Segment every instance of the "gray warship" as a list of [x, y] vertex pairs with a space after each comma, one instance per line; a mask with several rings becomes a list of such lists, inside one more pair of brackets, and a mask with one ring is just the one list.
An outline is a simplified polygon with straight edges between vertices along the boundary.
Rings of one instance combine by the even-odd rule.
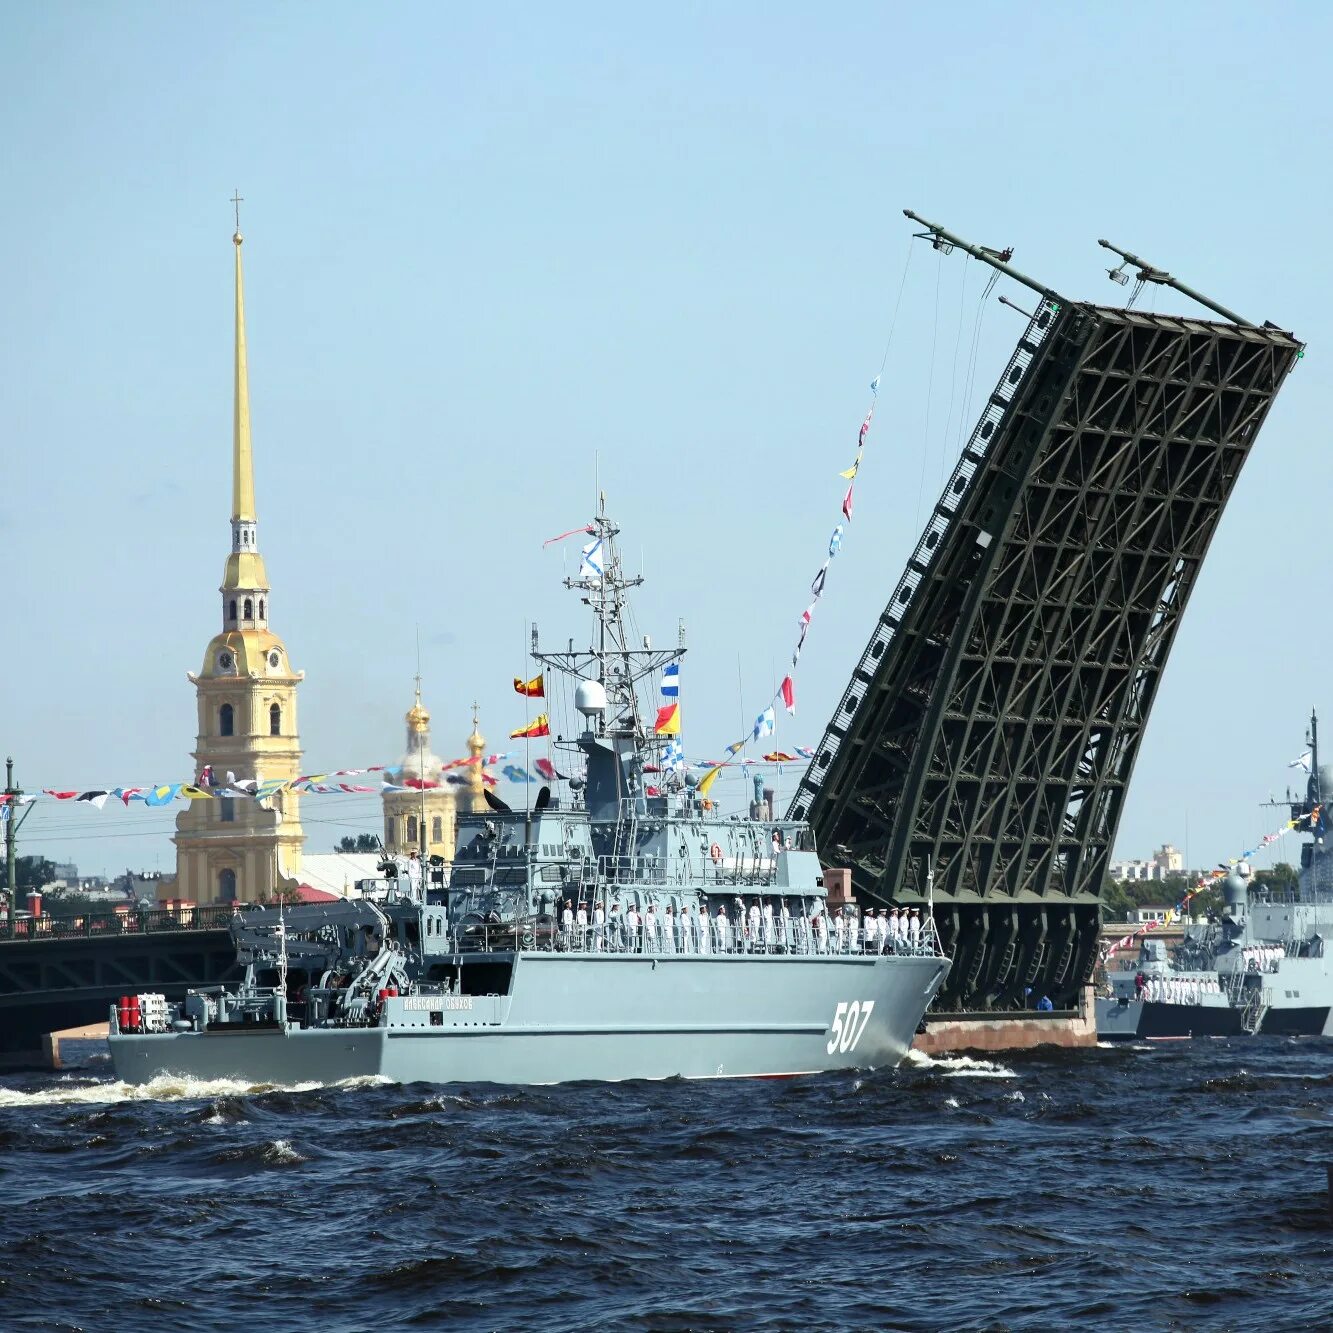
[[125, 996], [111, 1009], [109, 1047], [117, 1077], [138, 1084], [165, 1074], [286, 1084], [381, 1076], [397, 1081], [545, 1084], [563, 1081], [784, 1076], [900, 1063], [948, 969], [928, 908], [909, 936], [861, 929], [850, 904], [832, 911], [812, 833], [804, 822], [776, 819], [759, 782], [748, 813], [724, 816], [641, 717], [639, 690], [686, 651], [631, 647], [625, 628], [628, 591], [642, 581], [623, 575], [614, 527], [602, 503], [591, 527], [599, 559], [564, 581], [593, 611], [593, 639], [587, 651], [541, 652], [535, 628], [531, 652], [545, 679], [562, 678], [572, 690], [577, 735], [556, 745], [570, 755], [570, 775], [520, 811], [490, 795], [490, 810], [460, 817], [453, 863], [386, 859], [384, 889], [331, 903], [243, 908], [230, 925], [244, 979], [237, 986], [192, 989], [179, 1004], [154, 994]]
[[1223, 906], [1220, 917], [1185, 927], [1183, 939], [1171, 957], [1162, 940], [1144, 939], [1134, 962], [1106, 974], [1111, 994], [1096, 999], [1097, 1032], [1100, 1040], [1143, 1040], [1252, 1034], [1333, 1035], [1333, 848], [1325, 844], [1330, 821], [1325, 812], [1325, 794], [1333, 784], [1319, 765], [1317, 718], [1312, 712], [1307, 740], [1312, 764], [1304, 799], [1290, 802], [1291, 820], [1311, 837], [1302, 847], [1298, 888], [1282, 893], [1252, 881], [1247, 864], [1238, 862], [1223, 882]]

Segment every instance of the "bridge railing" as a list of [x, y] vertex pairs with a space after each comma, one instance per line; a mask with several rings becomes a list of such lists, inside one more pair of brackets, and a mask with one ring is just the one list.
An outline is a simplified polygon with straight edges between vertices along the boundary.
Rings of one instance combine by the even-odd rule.
[[17, 919], [11, 935], [7, 923], [0, 923], [0, 943], [7, 939], [24, 940], [66, 939], [228, 928], [235, 909], [229, 904], [145, 909], [60, 916], [46, 915]]

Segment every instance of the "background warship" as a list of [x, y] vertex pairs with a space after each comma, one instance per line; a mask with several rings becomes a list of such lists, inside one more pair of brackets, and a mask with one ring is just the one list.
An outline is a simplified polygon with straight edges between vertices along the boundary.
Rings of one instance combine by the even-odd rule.
[[238, 988], [200, 987], [175, 1006], [156, 994], [124, 996], [112, 1010], [109, 1045], [117, 1076], [140, 1083], [165, 1073], [289, 1083], [382, 1074], [397, 1081], [542, 1083], [566, 1080], [787, 1075], [900, 1062], [948, 969], [928, 911], [918, 932], [864, 940], [850, 906], [833, 919], [811, 831], [802, 820], [777, 820], [760, 792], [746, 817], [723, 817], [680, 765], [663, 764], [666, 741], [644, 727], [637, 688], [685, 652], [629, 647], [623, 622], [628, 588], [604, 505], [577, 578], [564, 580], [595, 612], [595, 638], [589, 650], [554, 653], [532, 652], [542, 668], [571, 678], [582, 732], [561, 746], [582, 760], [565, 800], [542, 787], [531, 810], [517, 811], [491, 796], [491, 811], [460, 819], [453, 866], [414, 860], [386, 865], [391, 885], [378, 895], [334, 903], [242, 910], [230, 927], [246, 975]]
[[1312, 835], [1302, 847], [1299, 887], [1283, 893], [1249, 881], [1249, 866], [1239, 862], [1223, 882], [1224, 906], [1220, 918], [1187, 927], [1173, 958], [1168, 956], [1164, 940], [1144, 939], [1135, 961], [1107, 974], [1112, 995], [1097, 999], [1097, 1033], [1101, 1040], [1238, 1035], [1248, 1033], [1333, 1036], [1333, 961], [1328, 952], [1333, 936], [1333, 849], [1326, 845], [1325, 793], [1333, 784], [1318, 763], [1317, 717], [1312, 713], [1309, 737], [1311, 768], [1304, 799], [1290, 804], [1292, 822]]

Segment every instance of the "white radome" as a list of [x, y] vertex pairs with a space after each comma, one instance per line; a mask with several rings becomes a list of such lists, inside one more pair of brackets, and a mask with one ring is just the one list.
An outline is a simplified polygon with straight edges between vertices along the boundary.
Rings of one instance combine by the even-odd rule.
[[604, 686], [597, 680], [582, 680], [576, 688], [574, 701], [577, 711], [585, 716], [591, 716], [605, 712], [607, 705], [607, 698]]

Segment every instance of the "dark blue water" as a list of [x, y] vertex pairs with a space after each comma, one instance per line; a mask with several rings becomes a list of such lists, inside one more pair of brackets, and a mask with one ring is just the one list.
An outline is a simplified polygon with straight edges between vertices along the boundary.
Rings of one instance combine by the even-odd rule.
[[96, 1043], [84, 1043], [82, 1069], [0, 1079], [0, 1325], [7, 1329], [182, 1330], [586, 1329], [1167, 1328], [1303, 1329], [1333, 1325], [1333, 1231], [1327, 1220], [1325, 1163], [1333, 1160], [1333, 1041], [1258, 1040], [1006, 1056], [1002, 1062], [922, 1061], [893, 1072], [762, 1082], [577, 1085], [537, 1089], [364, 1085], [289, 1091], [191, 1083], [131, 1091], [115, 1083]]

